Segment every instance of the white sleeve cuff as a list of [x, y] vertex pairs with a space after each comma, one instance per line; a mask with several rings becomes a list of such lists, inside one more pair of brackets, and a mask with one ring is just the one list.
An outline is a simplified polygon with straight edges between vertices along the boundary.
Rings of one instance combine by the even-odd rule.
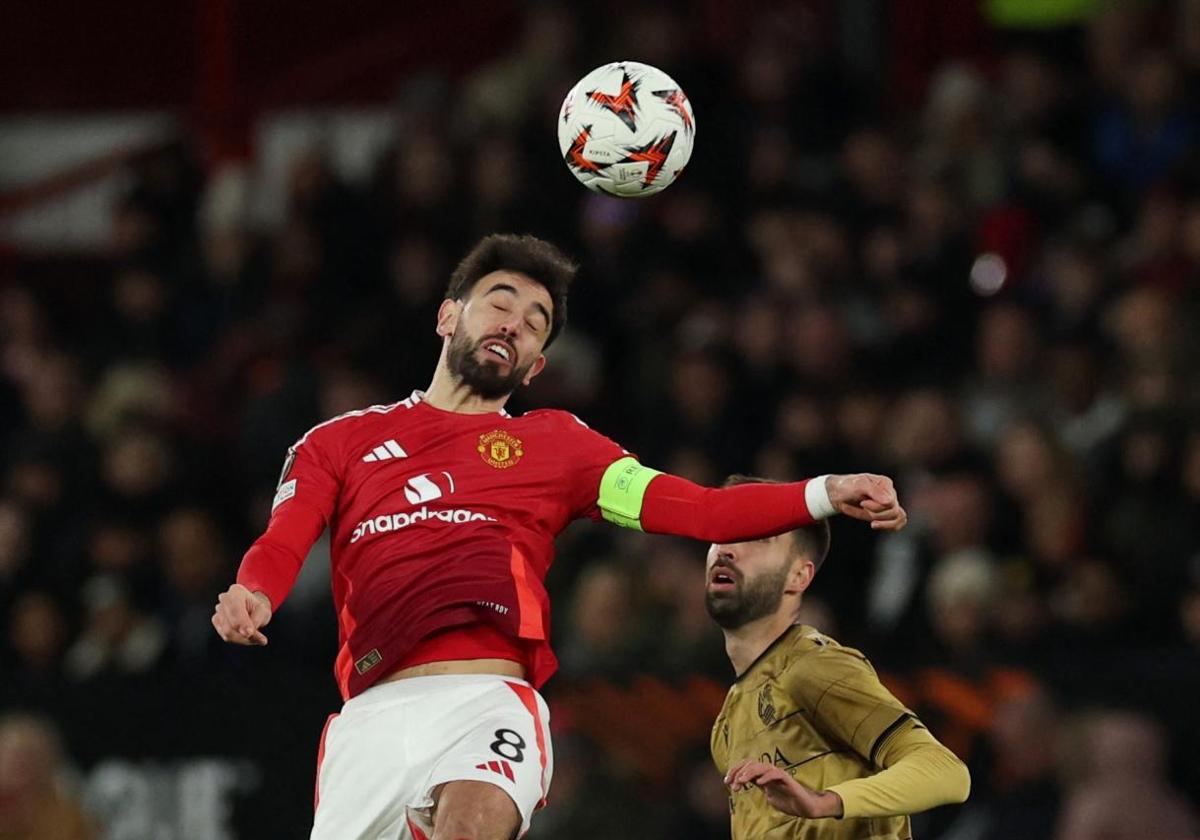
[[818, 521], [832, 516], [838, 512], [830, 498], [826, 484], [829, 475], [825, 474], [809, 480], [805, 488], [805, 502], [811, 516]]

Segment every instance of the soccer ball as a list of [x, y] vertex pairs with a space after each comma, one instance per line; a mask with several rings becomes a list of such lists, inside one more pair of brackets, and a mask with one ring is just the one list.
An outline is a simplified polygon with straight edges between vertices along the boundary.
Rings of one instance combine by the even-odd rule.
[[640, 198], [662, 191], [678, 177], [691, 156], [695, 134], [695, 121], [691, 106], [681, 87], [659, 68], [632, 61], [621, 61], [602, 66], [585, 75], [564, 98], [558, 121], [559, 146], [568, 167], [578, 180], [591, 190], [622, 198]]

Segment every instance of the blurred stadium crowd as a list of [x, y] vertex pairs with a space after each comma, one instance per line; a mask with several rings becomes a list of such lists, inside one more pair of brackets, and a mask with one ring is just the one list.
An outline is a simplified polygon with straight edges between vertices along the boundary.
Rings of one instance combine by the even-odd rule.
[[[1186, 759], [1200, 746], [1200, 445], [1196, 324], [1200, 322], [1200, 2], [1104, 4], [1083, 24], [1032, 34], [992, 32], [987, 48], [963, 61], [939, 60], [916, 102], [880, 78], [849, 73], [802, 8], [763, 15], [723, 50], [699, 46], [683, 12], [637, 11], [619, 41], [623, 54], [664, 67], [689, 91], [699, 122], [695, 158], [676, 186], [645, 204], [593, 196], [574, 183], [555, 148], [552, 124], [561, 97], [579, 75], [610, 56], [579, 11], [534, 6], [519, 48], [465, 79], [412, 78], [397, 97], [395, 142], [367, 183], [345, 183], [319, 147], [289, 161], [287, 220], [276, 230], [255, 226], [248, 211], [255, 186], [249, 169], [205, 167], [187, 138], [131, 168], [126, 196], [112, 211], [113, 257], [92, 283], [62, 287], [7, 275], [0, 292], [0, 666], [8, 708], [38, 709], [38, 697], [115, 674], [225, 674], [246, 652], [225, 650], [208, 624], [213, 602], [262, 526], [285, 449], [314, 422], [424, 387], [438, 352], [433, 316], [456, 258], [488, 231], [534, 232], [562, 244], [582, 262], [566, 334], [551, 351], [548, 370], [515, 404], [569, 408], [654, 466], [714, 485], [735, 470], [781, 479], [866, 469], [894, 475], [913, 520], [904, 533], [884, 538], [839, 521], [831, 556], [806, 602], [806, 621], [867, 652], [889, 683], [974, 770], [969, 804], [916, 821], [917, 836], [955, 838], [1185, 837], [1200, 834], [1200, 771]], [[707, 756], [707, 730], [732, 674], [702, 605], [702, 547], [587, 525], [567, 531], [552, 578], [561, 673], [548, 687], [559, 747], [552, 800], [530, 837], [727, 837], [727, 801]], [[336, 635], [320, 544], [258, 659], [329, 684]], [[38, 720], [9, 717], [0, 729], [0, 838], [19, 836], [20, 806], [49, 789], [60, 746]]]

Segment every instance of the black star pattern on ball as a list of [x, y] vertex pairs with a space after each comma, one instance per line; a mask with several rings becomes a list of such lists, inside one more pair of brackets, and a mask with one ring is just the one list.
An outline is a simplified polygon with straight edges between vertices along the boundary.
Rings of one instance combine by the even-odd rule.
[[636, 131], [636, 110], [637, 102], [636, 97], [640, 81], [631, 79], [627, 72], [623, 72], [621, 89], [615, 96], [595, 90], [586, 93], [589, 99], [616, 115], [632, 131]]
[[677, 132], [672, 132], [642, 147], [632, 147], [627, 150], [628, 154], [620, 163], [639, 162], [648, 162], [648, 168], [642, 184], [643, 189], [652, 185], [662, 169], [672, 149]]
[[684, 125], [685, 133], [689, 135], [695, 130], [692, 118], [686, 107], [687, 98], [681, 89], [669, 89], [667, 90], [652, 91], [653, 95], [662, 99], [666, 104], [674, 109], [680, 117]]
[[600, 173], [602, 165], [585, 157], [583, 153], [593, 125], [587, 125], [582, 127], [578, 134], [572, 142], [564, 157], [564, 161], [572, 168], [580, 171], [592, 173]]

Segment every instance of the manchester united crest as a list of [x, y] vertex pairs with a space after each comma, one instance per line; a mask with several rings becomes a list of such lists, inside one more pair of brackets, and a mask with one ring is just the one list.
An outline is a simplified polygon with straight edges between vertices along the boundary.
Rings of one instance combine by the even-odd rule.
[[765, 725], [769, 726], [776, 720], [776, 710], [773, 701], [770, 683], [766, 683], [763, 687], [758, 697], [758, 712], [760, 717]]
[[496, 430], [480, 435], [477, 450], [484, 461], [491, 466], [498, 469], [506, 469], [516, 465], [523, 456], [523, 446], [521, 440], [503, 430]]

